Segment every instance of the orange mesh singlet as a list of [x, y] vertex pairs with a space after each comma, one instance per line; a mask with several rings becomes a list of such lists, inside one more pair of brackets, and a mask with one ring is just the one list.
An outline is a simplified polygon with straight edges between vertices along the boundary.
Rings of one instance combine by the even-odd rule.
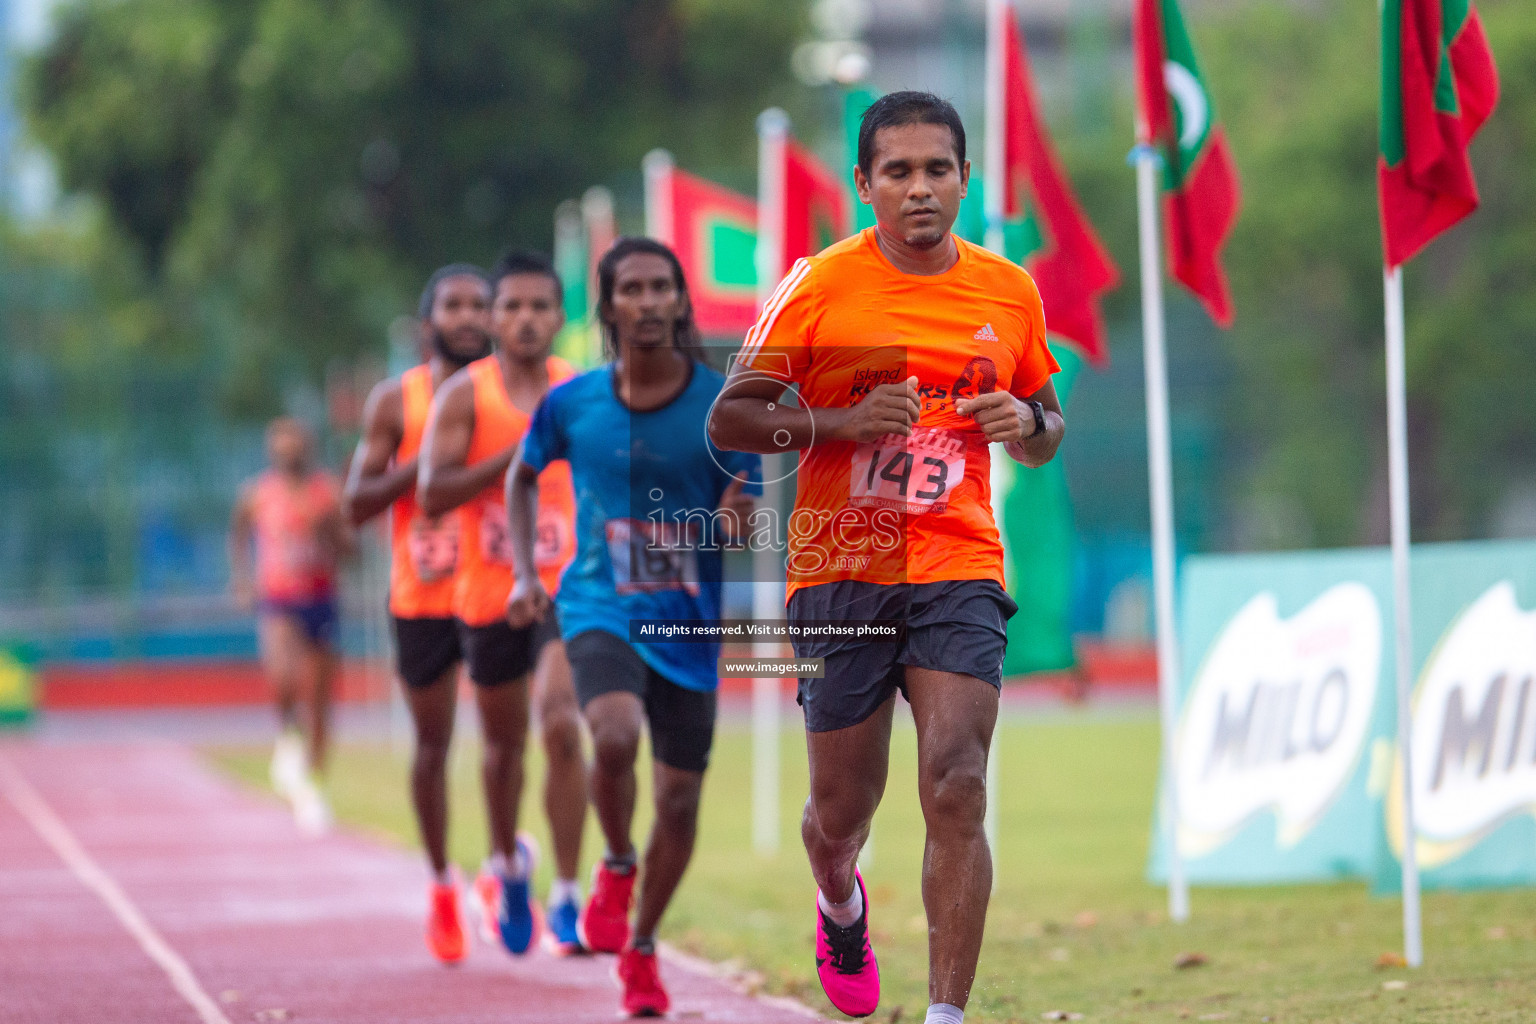
[[317, 470], [296, 488], [280, 473], [270, 470], [259, 476], [254, 487], [252, 508], [255, 542], [257, 596], [262, 600], [289, 603], [306, 603], [330, 598], [335, 591], [336, 555], [321, 542], [320, 525], [338, 512], [340, 487], [330, 474]]
[[794, 265], [747, 336], [737, 363], [741, 368], [798, 385], [801, 403], [812, 408], [847, 408], [877, 386], [917, 377], [921, 414], [912, 436], [890, 435], [864, 444], [818, 441], [800, 454], [796, 502], [789, 526], [788, 595], [803, 586], [848, 579], [879, 583], [991, 579], [1003, 584], [1003, 552], [991, 508], [989, 445], [973, 419], [955, 413], [955, 401], [1002, 389], [1022, 398], [1037, 392], [1059, 368], [1047, 347], [1043, 308], [1033, 281], [1021, 267], [958, 238], [959, 262], [943, 274], [924, 276], [900, 273], [881, 253], [872, 227]]
[[[502, 481], [498, 480], [457, 510], [460, 518], [460, 568], [454, 594], [454, 614], [469, 626], [487, 625], [504, 618], [506, 601], [514, 583], [509, 528]], [[535, 561], [545, 587], [553, 595], [558, 588], [560, 575], [575, 555], [575, 500], [569, 464], [561, 460], [550, 464], [540, 475]], [[466, 464], [471, 466], [520, 443], [532, 417], [515, 406], [506, 394], [499, 359], [493, 354], [466, 367], [473, 383], [475, 423]], [[551, 388], [575, 375], [574, 370], [565, 360], [551, 356], [546, 362]]]
[[[459, 560], [459, 518], [455, 513], [433, 518], [422, 515], [412, 487], [402, 494], [391, 506], [392, 552], [389, 607], [392, 614], [401, 618], [444, 618], [452, 615], [456, 568]], [[406, 371], [401, 378], [403, 433], [393, 461], [399, 466], [418, 456], [433, 391], [431, 366], [424, 364]]]

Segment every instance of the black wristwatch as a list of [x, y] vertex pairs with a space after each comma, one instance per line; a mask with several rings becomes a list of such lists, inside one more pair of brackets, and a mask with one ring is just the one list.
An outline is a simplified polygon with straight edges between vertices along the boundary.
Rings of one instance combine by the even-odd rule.
[[1025, 400], [1031, 410], [1034, 418], [1035, 427], [1027, 437], [1032, 437], [1046, 429], [1046, 424], [1044, 408], [1041, 402], [1033, 400]]

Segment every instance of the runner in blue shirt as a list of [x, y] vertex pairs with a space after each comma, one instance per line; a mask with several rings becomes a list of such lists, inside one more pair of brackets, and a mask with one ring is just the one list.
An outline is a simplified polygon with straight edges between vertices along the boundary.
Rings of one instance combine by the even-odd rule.
[[[553, 460], [566, 459], [571, 467], [577, 506], [577, 554], [562, 577], [557, 606], [576, 691], [596, 747], [592, 799], [608, 846], [578, 927], [584, 944], [595, 952], [618, 952], [624, 1011], [635, 1016], [665, 1013], [670, 1002], [657, 973], [654, 932], [693, 852], [700, 792], [714, 734], [717, 643], [639, 642], [631, 627], [660, 620], [719, 619], [723, 548], [744, 539], [761, 471], [758, 456], [723, 452], [708, 441], [705, 424], [725, 378], [703, 363], [682, 268], [668, 247], [648, 239], [620, 239], [599, 263], [599, 311], [612, 363], [557, 386], [542, 401], [507, 478], [516, 581], [508, 602], [508, 617], [516, 629], [550, 615], [551, 601], [534, 567], [538, 473]], [[630, 835], [636, 793], [635, 768], [642, 723], [648, 723], [655, 766], [655, 823], [640, 871]], [[641, 883], [633, 929], [629, 917], [638, 873]]]

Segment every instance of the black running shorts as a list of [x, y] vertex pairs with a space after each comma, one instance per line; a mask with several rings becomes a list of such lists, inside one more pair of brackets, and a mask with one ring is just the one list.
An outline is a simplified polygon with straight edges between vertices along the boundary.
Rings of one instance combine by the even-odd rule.
[[643, 702], [649, 727], [654, 758], [664, 764], [683, 771], [704, 772], [708, 766], [716, 717], [716, 692], [691, 690], [677, 685], [647, 665], [633, 647], [616, 635], [600, 630], [587, 630], [575, 636], [567, 643], [567, 656], [571, 666], [575, 691], [583, 710], [595, 697], [614, 692], [631, 692]]
[[906, 698], [905, 667], [910, 666], [973, 676], [1000, 688], [1007, 622], [1019, 608], [1000, 585], [988, 579], [883, 585], [848, 579], [801, 588], [790, 599], [787, 611], [790, 624], [812, 626], [825, 623], [899, 619], [906, 622], [905, 636], [895, 641], [816, 639], [794, 642], [795, 657], [824, 659], [824, 678], [800, 678], [797, 697], [803, 708], [808, 732], [825, 732], [853, 726], [867, 719], [897, 690]]
[[517, 680], [529, 674], [535, 666], [540, 652], [546, 643], [560, 638], [558, 622], [552, 609], [545, 620], [520, 629], [514, 629], [502, 619], [484, 626], [470, 626], [460, 621], [457, 625], [471, 680], [478, 686], [496, 686]]
[[392, 620], [396, 652], [397, 671], [408, 688], [420, 688], [429, 686], [441, 679], [447, 671], [464, 657], [456, 620], [450, 617], [430, 618], [405, 618], [394, 616]]

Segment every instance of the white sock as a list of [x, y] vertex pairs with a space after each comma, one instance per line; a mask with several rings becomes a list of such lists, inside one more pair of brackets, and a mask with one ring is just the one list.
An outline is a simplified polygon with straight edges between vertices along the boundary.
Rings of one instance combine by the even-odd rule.
[[510, 874], [510, 864], [505, 854], [498, 851], [492, 853], [486, 862], [486, 869], [498, 876], [504, 876]]
[[565, 903], [580, 903], [581, 897], [580, 883], [574, 879], [556, 878], [551, 885], [548, 898], [548, 905], [555, 906]]
[[942, 1003], [929, 1005], [924, 1024], [963, 1024], [964, 1010], [951, 1004]]
[[836, 925], [846, 928], [854, 924], [860, 917], [864, 910], [862, 891], [855, 881], [852, 894], [847, 901], [837, 904], [830, 903], [824, 894], [818, 892], [818, 906]]
[[433, 881], [438, 885], [449, 885], [453, 880], [451, 867], [446, 867], [441, 871], [432, 871]]

